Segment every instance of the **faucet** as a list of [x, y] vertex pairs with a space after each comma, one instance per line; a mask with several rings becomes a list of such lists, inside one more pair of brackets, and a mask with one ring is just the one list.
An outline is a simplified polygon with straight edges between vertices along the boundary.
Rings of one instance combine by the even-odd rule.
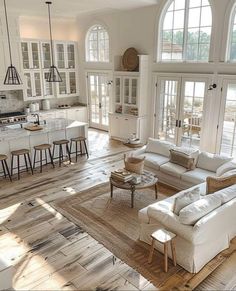
[[36, 113], [31, 115], [34, 117], [36, 117], [36, 122], [35, 120], [34, 124], [40, 125], [39, 114]]

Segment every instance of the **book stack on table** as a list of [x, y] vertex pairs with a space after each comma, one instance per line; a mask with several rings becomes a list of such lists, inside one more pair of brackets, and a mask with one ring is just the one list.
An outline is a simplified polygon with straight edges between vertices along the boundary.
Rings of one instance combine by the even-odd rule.
[[117, 170], [113, 172], [111, 172], [111, 178], [118, 180], [122, 182], [127, 182], [133, 179], [133, 174], [130, 172], [124, 169], [121, 169]]

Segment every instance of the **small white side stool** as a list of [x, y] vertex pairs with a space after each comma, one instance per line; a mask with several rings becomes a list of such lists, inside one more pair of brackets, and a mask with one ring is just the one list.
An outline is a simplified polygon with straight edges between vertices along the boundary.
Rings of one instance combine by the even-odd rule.
[[13, 288], [12, 283], [13, 285], [14, 268], [11, 264], [4, 259], [5, 258], [0, 257], [0, 290], [4, 290], [11, 289]]
[[152, 242], [149, 256], [148, 260], [148, 263], [151, 263], [152, 261], [155, 243], [155, 241], [157, 241], [162, 244], [164, 245], [164, 269], [166, 273], [168, 270], [168, 243], [170, 242], [172, 253], [172, 259], [175, 267], [176, 265], [176, 257], [175, 244], [173, 239], [177, 236], [173, 233], [164, 229], [160, 229], [151, 234]]

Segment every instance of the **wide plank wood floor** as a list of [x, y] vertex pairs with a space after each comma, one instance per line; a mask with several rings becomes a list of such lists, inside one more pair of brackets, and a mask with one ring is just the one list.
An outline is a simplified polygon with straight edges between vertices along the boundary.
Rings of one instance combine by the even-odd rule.
[[[77, 192], [107, 181], [111, 170], [123, 165], [122, 157], [124, 152], [130, 150], [119, 142], [109, 140], [107, 133], [89, 129], [90, 157], [88, 161], [85, 157], [80, 158], [78, 164], [70, 164], [66, 163], [60, 168], [51, 169], [51, 165], [44, 167], [42, 175], [37, 171], [34, 176], [23, 174], [20, 181], [15, 180], [11, 183], [0, 177], [0, 256], [4, 256], [11, 261], [15, 268], [14, 286], [16, 290], [135, 290], [156, 290], [156, 288], [142, 276], [126, 264], [113, 256], [113, 254], [89, 235], [54, 209], [50, 204], [56, 200], [72, 195]], [[232, 267], [232, 258], [228, 265]], [[221, 267], [221, 276], [225, 269]], [[171, 286], [169, 281], [166, 286]]]

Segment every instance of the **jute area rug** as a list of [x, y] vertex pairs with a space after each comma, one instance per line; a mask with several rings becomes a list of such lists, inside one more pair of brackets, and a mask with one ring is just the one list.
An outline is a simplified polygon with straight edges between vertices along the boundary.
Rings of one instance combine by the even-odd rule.
[[[154, 188], [136, 191], [134, 201], [134, 209], [130, 207], [131, 198], [129, 191], [114, 188], [113, 199], [110, 198], [110, 188], [109, 183], [105, 183], [81, 192], [61, 201], [54, 203], [54, 207], [66, 217], [84, 229], [89, 234], [102, 244], [117, 257], [133, 268], [158, 288], [163, 289], [170, 289], [183, 286], [190, 290], [196, 287], [224, 261], [235, 248], [227, 250], [225, 256], [220, 255], [206, 265], [200, 273], [196, 274], [190, 274], [178, 265], [174, 267], [171, 260], [169, 260], [169, 268], [167, 274], [163, 270], [163, 255], [155, 250], [152, 264], [147, 264], [150, 246], [138, 240], [139, 232], [138, 211], [143, 208], [156, 201], [155, 196]], [[177, 192], [161, 184], [159, 187], [158, 201], [170, 196]]]

